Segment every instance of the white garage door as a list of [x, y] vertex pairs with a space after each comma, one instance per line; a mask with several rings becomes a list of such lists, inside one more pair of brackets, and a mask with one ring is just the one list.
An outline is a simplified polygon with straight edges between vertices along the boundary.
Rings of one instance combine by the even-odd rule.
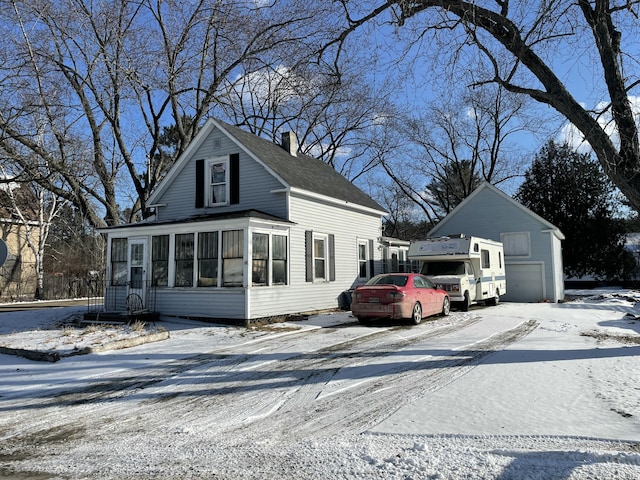
[[537, 263], [533, 264], [505, 264], [507, 287], [507, 293], [502, 299], [506, 301], [519, 302], [538, 302], [545, 298], [544, 291], [543, 268], [543, 264]]

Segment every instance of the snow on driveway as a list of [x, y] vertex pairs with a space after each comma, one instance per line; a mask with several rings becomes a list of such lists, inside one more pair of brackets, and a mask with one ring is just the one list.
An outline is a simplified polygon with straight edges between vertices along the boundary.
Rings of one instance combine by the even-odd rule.
[[[640, 479], [640, 325], [634, 292], [608, 290], [601, 295], [563, 304], [508, 304], [432, 318], [417, 327], [386, 325], [363, 327], [346, 313], [315, 316], [303, 321], [250, 330], [179, 319], [163, 319], [162, 326], [170, 330], [170, 339], [123, 350], [64, 358], [54, 364], [0, 354], [0, 478], [94, 478], [117, 479], [185, 478], [486, 479]], [[41, 326], [70, 313], [71, 309], [0, 313], [0, 340], [9, 333]]]

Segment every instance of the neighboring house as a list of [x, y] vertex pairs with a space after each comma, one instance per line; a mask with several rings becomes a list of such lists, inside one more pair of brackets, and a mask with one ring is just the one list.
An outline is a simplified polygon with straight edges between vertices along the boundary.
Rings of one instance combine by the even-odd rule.
[[[38, 223], [33, 219], [38, 217], [32, 208], [33, 200], [26, 188], [10, 183], [1, 183], [0, 188], [0, 299], [14, 300], [25, 299], [34, 299], [37, 283], [35, 268], [35, 255], [33, 249], [28, 246], [28, 235], [35, 244], [40, 233]], [[15, 210], [14, 203], [18, 203], [18, 208], [22, 208], [22, 213], [27, 220], [20, 219]], [[5, 189], [13, 188], [13, 194], [11, 198]]]
[[37, 283], [35, 268], [35, 256], [32, 249], [27, 244], [26, 235], [38, 235], [38, 225], [32, 225], [28, 227], [21, 223], [9, 218], [0, 218], [0, 260], [0, 299], [13, 300], [34, 299]]
[[349, 296], [344, 293], [381, 270], [381, 219], [386, 213], [381, 206], [324, 162], [298, 153], [295, 135], [284, 133], [282, 147], [217, 119], [209, 119], [151, 196], [148, 203], [156, 213], [146, 221], [104, 229], [107, 239], [107, 277], [110, 283], [105, 293], [105, 309], [111, 310], [123, 309], [130, 295], [140, 296], [144, 307], [165, 315], [175, 315], [245, 323], [252, 321], [335, 308]]
[[413, 269], [411, 263], [408, 258], [408, 253], [410, 241], [401, 240], [396, 238], [383, 236], [379, 240], [379, 247], [382, 252], [382, 268], [380, 273], [405, 272], [418, 271]]
[[502, 298], [507, 301], [521, 302], [560, 301], [564, 299], [564, 287], [561, 242], [565, 237], [559, 229], [516, 201], [488, 182], [484, 182], [430, 231], [428, 236], [433, 237], [462, 233], [501, 241], [504, 247], [507, 287], [507, 294]]

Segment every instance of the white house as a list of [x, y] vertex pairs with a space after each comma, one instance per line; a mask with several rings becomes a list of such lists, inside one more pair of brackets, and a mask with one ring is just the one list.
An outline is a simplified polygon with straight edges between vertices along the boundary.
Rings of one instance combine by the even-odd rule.
[[564, 287], [561, 242], [565, 237], [560, 230], [488, 182], [484, 182], [430, 231], [428, 236], [433, 237], [462, 233], [501, 241], [504, 247], [507, 287], [507, 293], [502, 300], [518, 302], [561, 301], [564, 297]]
[[176, 315], [242, 323], [338, 307], [345, 291], [373, 276], [382, 267], [381, 219], [386, 213], [381, 206], [324, 162], [298, 153], [296, 138], [291, 133], [283, 134], [283, 145], [278, 145], [216, 119], [209, 119], [151, 196], [148, 203], [156, 211], [152, 217], [143, 222], [104, 229], [107, 239], [107, 277], [110, 283], [105, 293], [105, 309], [113, 311], [123, 309], [133, 294], [144, 307], [164, 315]]

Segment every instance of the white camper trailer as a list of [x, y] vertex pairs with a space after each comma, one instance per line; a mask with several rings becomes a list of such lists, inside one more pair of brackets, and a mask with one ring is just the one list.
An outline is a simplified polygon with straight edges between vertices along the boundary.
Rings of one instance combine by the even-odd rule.
[[467, 311], [470, 305], [474, 303], [483, 302], [488, 305], [498, 305], [500, 296], [506, 294], [506, 280], [503, 249], [501, 242], [471, 236], [455, 235], [412, 242], [409, 248], [408, 256], [411, 261], [416, 260], [420, 262], [420, 273], [426, 275], [440, 288], [448, 292], [452, 303], [456, 303], [463, 311]]

